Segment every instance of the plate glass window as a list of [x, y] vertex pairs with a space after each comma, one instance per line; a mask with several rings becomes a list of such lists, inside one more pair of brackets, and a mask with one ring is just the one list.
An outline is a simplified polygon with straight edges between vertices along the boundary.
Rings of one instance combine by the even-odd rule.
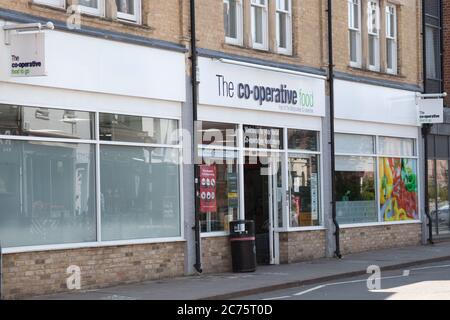
[[251, 16], [252, 36], [252, 40], [253, 48], [257, 49], [266, 50], [268, 49], [268, 5], [267, 0], [251, 0]]
[[357, 67], [361, 67], [361, 29], [360, 27], [361, 15], [360, 16], [361, 11], [360, 0], [348, 0], [348, 4], [349, 42], [349, 50], [350, 54], [349, 57], [351, 66]]
[[277, 0], [276, 5], [277, 32], [277, 40], [278, 52], [284, 54], [292, 54], [292, 5], [291, 0]]

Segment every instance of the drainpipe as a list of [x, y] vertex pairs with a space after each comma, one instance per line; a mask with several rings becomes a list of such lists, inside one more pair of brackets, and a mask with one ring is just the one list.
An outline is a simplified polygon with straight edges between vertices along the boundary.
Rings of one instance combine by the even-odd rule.
[[1, 242], [0, 244], [0, 300], [2, 300], [3, 294], [3, 288], [2, 284], [3, 282], [3, 267], [2, 269], [3, 263], [3, 256]]
[[340, 250], [340, 228], [339, 224], [337, 220], [336, 207], [335, 176], [335, 136], [334, 113], [334, 70], [333, 47], [333, 40], [332, 9], [332, 0], [328, 0], [327, 10], [328, 18], [328, 55], [329, 65], [328, 67], [329, 71], [328, 82], [329, 80], [330, 100], [330, 133], [331, 163], [331, 187], [332, 203], [331, 201], [332, 209], [332, 218], [335, 229], [334, 235], [335, 237], [335, 243], [336, 249], [334, 255], [341, 260], [342, 256]]
[[[428, 135], [430, 134], [432, 125], [428, 124], [424, 124], [422, 128], [422, 134], [424, 141], [424, 176], [425, 208], [425, 214], [427, 217], [428, 221], [427, 225], [428, 229], [428, 237], [427, 241], [431, 244], [434, 244], [433, 239], [433, 221], [430, 213], [429, 198], [428, 190], [429, 186], [428, 179], [428, 139]], [[422, 0], [422, 31], [423, 43], [422, 47], [423, 63], [424, 94], [428, 92], [428, 89], [426, 83], [427, 68], [426, 61], [426, 13], [425, 15], [426, 0]], [[440, 6], [441, 20], [442, 25], [442, 0]], [[442, 88], [440, 88], [440, 92], [442, 92]], [[441, 67], [442, 69], [442, 62]], [[442, 44], [441, 47], [442, 50]]]
[[195, 244], [196, 260], [194, 267], [198, 273], [202, 273], [201, 254], [201, 241], [200, 218], [198, 208], [199, 208], [198, 185], [199, 167], [197, 163], [198, 149], [196, 136], [197, 136], [198, 104], [198, 90], [197, 67], [198, 55], [197, 57], [196, 32], [195, 1], [195, 0], [190, 0], [190, 14], [191, 36], [191, 70], [193, 117], [193, 132], [194, 168], [195, 216], [195, 223], [193, 228], [195, 232]]

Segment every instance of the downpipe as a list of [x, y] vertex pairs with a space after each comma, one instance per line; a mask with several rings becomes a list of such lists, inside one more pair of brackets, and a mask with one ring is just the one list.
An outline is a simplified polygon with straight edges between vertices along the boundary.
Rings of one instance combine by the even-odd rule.
[[334, 256], [339, 259], [343, 258], [342, 257], [340, 246], [340, 228], [339, 224], [337, 220], [336, 207], [335, 176], [335, 144], [334, 105], [334, 68], [333, 45], [333, 39], [332, 0], [328, 0], [327, 12], [328, 20], [328, 56], [329, 62], [328, 69], [329, 77], [328, 75], [330, 94], [330, 137], [331, 159], [331, 178], [332, 200], [331, 204], [332, 206], [332, 218], [335, 229], [334, 235], [335, 239], [335, 248]]
[[198, 211], [199, 205], [199, 197], [198, 192], [199, 184], [198, 182], [199, 170], [196, 158], [197, 158], [197, 146], [196, 139], [197, 133], [198, 107], [198, 90], [197, 67], [198, 55], [197, 57], [196, 32], [196, 21], [195, 0], [190, 0], [190, 13], [191, 35], [191, 68], [192, 90], [193, 118], [193, 139], [194, 161], [194, 178], [195, 216], [195, 222], [193, 228], [195, 235], [195, 244], [196, 260], [194, 267], [198, 273], [202, 273], [201, 248], [200, 216]]

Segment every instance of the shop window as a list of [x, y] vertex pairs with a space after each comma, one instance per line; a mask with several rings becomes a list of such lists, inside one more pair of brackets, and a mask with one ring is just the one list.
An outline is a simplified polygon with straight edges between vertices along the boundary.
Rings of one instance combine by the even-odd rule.
[[252, 149], [261, 149], [280, 150], [284, 148], [283, 139], [283, 129], [258, 126], [243, 125], [244, 147]]
[[379, 34], [380, 26], [380, 21], [379, 4], [378, 0], [369, 0], [368, 3], [368, 61], [369, 69], [375, 71], [380, 71], [380, 32]]
[[201, 231], [205, 233], [216, 232], [229, 232], [229, 222], [236, 220], [239, 216], [239, 186], [238, 163], [238, 152], [233, 150], [221, 150], [201, 149], [202, 163], [199, 168], [200, 195], [199, 206], [197, 209], [200, 213]]
[[94, 113], [79, 111], [72, 111], [60, 109], [55, 109], [6, 105], [0, 105], [0, 134], [3, 135], [29, 136], [34, 137], [60, 138], [86, 140], [94, 139]]
[[319, 132], [315, 131], [300, 130], [292, 129], [288, 129], [288, 148], [291, 150], [300, 150], [315, 151], [319, 151]]
[[311, 155], [289, 154], [289, 205], [290, 227], [304, 227], [321, 226], [319, 192], [319, 181], [320, 181], [318, 165], [318, 155]]
[[238, 45], [243, 45], [243, 19], [242, 0], [224, 0], [224, 24], [225, 36], [226, 42], [231, 44]]
[[336, 153], [345, 154], [354, 154], [371, 155], [375, 154], [375, 138], [372, 136], [363, 135], [343, 134], [340, 133], [335, 135], [335, 145]]
[[116, 1], [117, 11], [117, 17], [120, 19], [124, 20], [138, 23], [140, 22], [141, 12], [141, 1], [139, 0], [114, 0]]
[[108, 241], [115, 240], [125, 240], [176, 237], [181, 236], [180, 217], [180, 186], [179, 175], [178, 150], [169, 148], [131, 147], [133, 146], [104, 145], [100, 146], [100, 160], [102, 231], [102, 240]]
[[433, 221], [433, 233], [437, 236], [450, 234], [450, 220], [449, 197], [449, 165], [448, 160], [429, 160], [428, 186], [429, 211]]
[[289, 55], [292, 54], [292, 0], [276, 0], [276, 16], [277, 38], [277, 47], [278, 53], [285, 54]]
[[[342, 134], [336, 134], [336, 182], [337, 210], [339, 222], [345, 224], [376, 222], [385, 222], [415, 220], [419, 220], [418, 197], [417, 157], [415, 147], [415, 139], [388, 137], [376, 137], [360, 135]], [[378, 140], [378, 149], [375, 148], [374, 140]]]
[[416, 156], [415, 145], [415, 140], [413, 139], [404, 138], [384, 137], [379, 137], [379, 155], [400, 156], [404, 156], [411, 157]]
[[198, 139], [199, 143], [205, 146], [224, 147], [237, 147], [237, 137], [238, 133], [237, 129], [237, 125], [233, 124], [198, 121], [197, 124], [197, 129]]
[[397, 74], [397, 11], [395, 5], [386, 5], [386, 42], [387, 72], [393, 74]]
[[336, 210], [339, 223], [344, 224], [378, 222], [378, 217], [375, 188], [375, 167], [376, 160], [372, 157], [340, 156], [336, 156], [336, 172], [335, 176], [336, 182]]
[[136, 116], [113, 114], [108, 114], [100, 113], [100, 140], [105, 141], [125, 142], [138, 143], [154, 144], [173, 145], [178, 144], [179, 139], [178, 124], [176, 120], [153, 118]]
[[387, 222], [392, 221], [419, 220], [418, 193], [417, 160], [413, 159], [399, 158], [379, 158], [379, 167], [380, 205], [380, 211], [383, 221]]
[[361, 54], [362, 50], [361, 45], [361, 5], [360, 0], [348, 0], [348, 17], [349, 39], [349, 53], [350, 65], [354, 67], [361, 67]]
[[54, 7], [65, 8], [65, 4], [66, 0], [33, 0], [34, 3], [46, 5], [52, 6]]
[[253, 48], [263, 50], [268, 50], [268, 0], [251, 0], [251, 22], [252, 42]]
[[95, 147], [88, 144], [77, 144], [30, 141], [0, 140], [0, 204], [0, 239], [4, 247], [16, 247], [61, 244], [91, 242], [96, 240], [95, 169]]

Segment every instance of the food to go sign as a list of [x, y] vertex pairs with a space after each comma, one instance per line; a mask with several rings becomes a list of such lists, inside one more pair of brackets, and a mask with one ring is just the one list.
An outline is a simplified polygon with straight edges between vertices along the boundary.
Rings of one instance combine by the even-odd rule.
[[35, 32], [33, 33], [20, 33], [16, 34], [11, 37], [11, 77], [23, 77], [44, 76], [46, 75], [45, 56], [45, 32]]

